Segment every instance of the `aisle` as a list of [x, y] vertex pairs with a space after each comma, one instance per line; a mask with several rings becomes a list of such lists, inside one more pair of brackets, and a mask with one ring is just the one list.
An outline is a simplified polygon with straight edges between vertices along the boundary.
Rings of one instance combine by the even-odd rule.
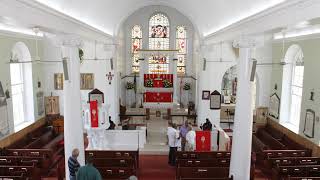
[[168, 156], [164, 155], [140, 155], [140, 157], [139, 161], [140, 165], [138, 175], [138, 179], [141, 180], [175, 180], [175, 167], [172, 167], [168, 165]]

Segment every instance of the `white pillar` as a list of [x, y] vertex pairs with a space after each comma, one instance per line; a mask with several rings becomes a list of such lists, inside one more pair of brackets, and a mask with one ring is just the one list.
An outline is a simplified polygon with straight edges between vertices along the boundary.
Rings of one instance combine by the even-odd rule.
[[247, 39], [242, 38], [239, 40], [234, 42], [234, 47], [241, 49], [237, 67], [238, 72], [237, 73], [238, 79], [237, 96], [235, 113], [234, 124], [233, 139], [230, 168], [230, 176], [233, 175], [233, 180], [249, 180], [250, 178], [251, 151], [252, 131], [253, 116], [251, 100], [252, 96], [251, 89], [252, 83], [250, 80], [251, 66], [251, 62], [250, 48], [253, 47], [254, 43]]
[[178, 93], [180, 86], [180, 82], [178, 82], [177, 73], [177, 60], [173, 60], [175, 61], [172, 61], [172, 66], [173, 82], [173, 101], [176, 105], [179, 101], [178, 100]]
[[63, 40], [63, 48], [62, 50], [63, 58], [66, 58], [68, 62], [68, 70], [69, 80], [64, 80], [64, 133], [65, 155], [65, 165], [66, 179], [69, 179], [68, 158], [72, 155], [72, 151], [74, 148], [78, 148], [80, 152], [78, 160], [81, 165], [85, 165], [84, 154], [84, 150], [83, 127], [83, 122], [81, 118], [81, 106], [80, 83], [80, 64], [78, 48], [81, 44], [80, 39], [72, 37], [67, 37], [66, 40]]

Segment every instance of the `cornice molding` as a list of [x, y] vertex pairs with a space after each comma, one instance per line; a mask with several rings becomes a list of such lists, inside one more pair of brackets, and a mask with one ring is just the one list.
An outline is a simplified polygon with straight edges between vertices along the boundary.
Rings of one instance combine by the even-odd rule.
[[16, 0], [16, 1], [21, 3], [32, 8], [34, 8], [41, 11], [57, 17], [59, 18], [63, 18], [63, 19], [80, 26], [84, 27], [84, 28], [92, 31], [108, 38], [113, 38], [113, 35], [106, 33], [87, 24], [66, 14], [60, 12], [52, 8], [34, 0]]
[[252, 27], [258, 27], [262, 24], [261, 23], [268, 19], [273, 19], [277, 20], [280, 16], [288, 14], [289, 11], [292, 10], [296, 11], [297, 9], [305, 12], [305, 8], [311, 7], [315, 5], [315, 4], [319, 4], [319, 1], [315, 0], [287, 0], [287, 1], [272, 7], [268, 9], [254, 15], [244, 19], [229, 26], [225, 28], [204, 37], [205, 42], [206, 41], [214, 41], [214, 39], [219, 39], [219, 37], [225, 37], [227, 33], [235, 33], [240, 31], [245, 28]]

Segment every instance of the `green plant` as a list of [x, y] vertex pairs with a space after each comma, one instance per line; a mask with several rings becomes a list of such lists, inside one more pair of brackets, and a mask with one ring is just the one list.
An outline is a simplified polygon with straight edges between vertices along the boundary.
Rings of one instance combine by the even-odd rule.
[[145, 86], [148, 87], [153, 87], [153, 80], [151, 79], [147, 79], [146, 82]]
[[79, 50], [79, 56], [80, 62], [82, 65], [84, 58], [84, 52], [80, 47]]
[[164, 81], [163, 79], [163, 87], [167, 88], [171, 88], [173, 85], [169, 80], [165, 79]]
[[191, 88], [191, 84], [189, 83], [185, 83], [183, 87], [184, 90], [190, 90]]
[[135, 85], [133, 82], [127, 82], [126, 88], [129, 90], [134, 89]]

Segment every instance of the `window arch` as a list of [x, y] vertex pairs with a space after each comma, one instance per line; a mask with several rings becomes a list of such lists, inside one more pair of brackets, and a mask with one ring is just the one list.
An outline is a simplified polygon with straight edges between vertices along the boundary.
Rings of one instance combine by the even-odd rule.
[[[10, 73], [11, 83], [12, 95], [13, 115], [15, 128], [20, 125], [27, 121], [34, 121], [34, 106], [33, 91], [32, 68], [32, 63], [11, 63], [10, 66]], [[17, 42], [14, 46], [11, 52], [13, 61], [23, 62], [31, 61], [31, 56], [27, 46], [21, 42]]]
[[300, 121], [301, 107], [303, 88], [304, 66], [302, 49], [297, 45], [293, 45], [288, 48], [285, 56], [285, 60], [286, 64], [283, 69], [282, 90], [281, 95], [282, 99], [281, 103], [281, 107], [280, 120], [282, 124], [294, 132], [298, 133], [299, 129]]
[[[169, 50], [170, 46], [169, 34], [170, 30], [168, 17], [161, 13], [157, 13], [150, 18], [149, 23], [149, 49], [154, 50]], [[169, 73], [169, 55], [165, 53], [159, 53], [161, 52], [153, 54], [149, 57], [149, 73]]]
[[141, 26], [137, 25], [134, 25], [131, 31], [131, 44], [132, 62], [132, 72], [135, 73], [139, 73], [140, 69], [139, 57], [138, 50], [142, 48], [142, 31]]
[[186, 70], [186, 64], [185, 66], [187, 55], [187, 31], [185, 27], [183, 26], [178, 26], [176, 29], [176, 49], [179, 50], [177, 54], [177, 60], [178, 58], [177, 67], [177, 73], [181, 75], [184, 75]]

